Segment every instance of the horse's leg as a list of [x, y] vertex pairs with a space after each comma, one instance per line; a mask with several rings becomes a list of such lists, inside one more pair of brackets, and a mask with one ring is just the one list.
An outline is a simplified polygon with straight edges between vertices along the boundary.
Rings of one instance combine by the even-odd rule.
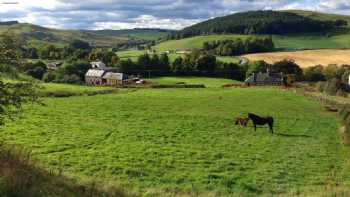
[[269, 123], [269, 127], [272, 134], [274, 133], [273, 128], [273, 123]]
[[254, 124], [254, 128], [255, 132], [257, 128], [256, 125], [257, 124]]

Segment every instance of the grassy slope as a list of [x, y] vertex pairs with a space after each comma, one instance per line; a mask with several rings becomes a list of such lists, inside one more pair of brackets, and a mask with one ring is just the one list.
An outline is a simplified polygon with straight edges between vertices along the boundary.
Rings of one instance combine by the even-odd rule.
[[219, 40], [232, 39], [241, 38], [243, 39], [247, 37], [249, 37], [245, 35], [211, 35], [207, 36], [196, 36], [194, 37], [177, 40], [172, 40], [164, 42], [161, 43], [155, 46], [154, 48], [159, 51], [173, 50], [180, 49], [178, 50], [193, 49], [198, 49], [202, 48], [204, 42], [211, 41]]
[[57, 46], [62, 46], [67, 43], [74, 39], [78, 39], [83, 40], [95, 45], [102, 46], [111, 46], [114, 44], [127, 42], [131, 38], [141, 39], [148, 40], [155, 40], [166, 35], [167, 32], [158, 31], [154, 30], [133, 30], [111, 31], [107, 32], [99, 31], [91, 31], [69, 30], [63, 30], [46, 28], [30, 24], [20, 23], [22, 24], [18, 24], [9, 26], [0, 26], [0, 34], [7, 32], [11, 32], [11, 34], [19, 36], [30, 44], [34, 46], [38, 46], [49, 43], [59, 45]]
[[[350, 48], [350, 34], [337, 34], [330, 37], [326, 37], [325, 35], [315, 34], [303, 34], [301, 35], [293, 35], [281, 36], [277, 35], [273, 36], [273, 38], [276, 48], [293, 49], [309, 49], [332, 48]], [[198, 49], [202, 48], [204, 42], [209, 41], [231, 39], [248, 37], [245, 35], [210, 35], [208, 36], [199, 36], [178, 40], [172, 40], [163, 42], [155, 46], [154, 48], [159, 51], [174, 50], [178, 49], [182, 50], [187, 49]]]
[[[202, 90], [180, 90], [176, 89], [158, 90], [146, 89], [127, 94], [104, 95], [92, 97], [77, 97], [57, 99], [45, 99], [46, 106], [28, 107], [22, 117], [14, 122], [10, 122], [2, 131], [1, 139], [9, 143], [20, 144], [30, 148], [43, 165], [54, 169], [63, 167], [65, 174], [76, 177], [85, 177], [118, 180], [124, 183], [129, 183], [139, 188], [168, 188], [204, 192], [209, 191], [257, 194], [264, 194], [272, 192], [283, 192], [308, 186], [331, 184], [340, 180], [341, 183], [347, 180], [343, 173], [347, 170], [345, 166], [347, 150], [342, 144], [337, 132], [337, 124], [334, 115], [323, 112], [319, 105], [295, 94], [268, 88], [254, 89], [226, 89], [210, 88]], [[240, 128], [233, 125], [233, 117], [249, 112], [273, 115], [276, 119], [276, 135], [270, 135], [265, 128], [253, 133], [252, 128]]]

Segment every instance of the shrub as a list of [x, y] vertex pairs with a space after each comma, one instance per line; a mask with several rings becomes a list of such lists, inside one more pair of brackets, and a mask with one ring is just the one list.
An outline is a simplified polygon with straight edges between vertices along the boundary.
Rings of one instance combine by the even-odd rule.
[[55, 81], [57, 77], [57, 73], [50, 71], [46, 73], [45, 73], [42, 80], [46, 82], [50, 82]]
[[345, 91], [341, 89], [339, 89], [336, 94], [336, 96], [344, 97], [348, 97], [348, 93]]
[[305, 81], [313, 82], [324, 81], [326, 80], [326, 76], [323, 73], [323, 67], [319, 65], [320, 66], [310, 67], [304, 70], [304, 77], [303, 77]]
[[326, 84], [326, 82], [317, 82], [315, 86], [317, 91], [322, 92], [324, 92]]
[[335, 79], [332, 79], [328, 81], [327, 82], [325, 86], [324, 92], [328, 94], [329, 95], [335, 96], [337, 93], [337, 92], [341, 87], [341, 81], [339, 79], [333, 78]]

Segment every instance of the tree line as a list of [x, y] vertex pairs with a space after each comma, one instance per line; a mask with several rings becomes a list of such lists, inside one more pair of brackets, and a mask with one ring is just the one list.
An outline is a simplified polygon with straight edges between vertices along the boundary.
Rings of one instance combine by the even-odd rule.
[[269, 52], [273, 51], [275, 47], [273, 42], [272, 37], [261, 38], [253, 37], [247, 37], [249, 38], [243, 40], [239, 38], [227, 40], [221, 40], [208, 42], [204, 42], [203, 45], [203, 50], [207, 51], [216, 55], [225, 56], [236, 56], [244, 54], [252, 53], [265, 52]]
[[267, 10], [269, 11], [253, 11], [238, 13], [222, 17], [215, 18], [186, 28], [178, 32], [175, 32], [167, 37], [170, 39], [178, 39], [190, 37], [198, 35], [219, 34], [229, 33], [240, 34], [282, 34], [299, 33], [322, 32], [326, 32], [333, 29], [344, 26], [348, 24], [346, 20], [322, 21], [316, 20], [293, 13]]

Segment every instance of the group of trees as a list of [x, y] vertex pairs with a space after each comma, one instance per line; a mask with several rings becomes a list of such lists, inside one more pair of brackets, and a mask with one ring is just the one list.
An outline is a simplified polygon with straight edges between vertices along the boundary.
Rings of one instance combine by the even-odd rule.
[[231, 15], [212, 19], [192, 26], [168, 36], [168, 39], [179, 39], [197, 35], [216, 34], [228, 33], [245, 34], [283, 34], [296, 33], [319, 32], [324, 32], [338, 27], [347, 25], [347, 21], [342, 20], [330, 21], [322, 21], [316, 20], [293, 13], [276, 11], [250, 11], [248, 12], [238, 13]]
[[325, 67], [320, 65], [315, 66], [307, 68], [304, 73], [304, 80], [311, 82], [317, 82], [317, 90], [325, 93], [330, 95], [347, 96], [347, 92], [350, 90], [348, 84], [350, 73], [350, 65], [344, 65], [340, 66], [334, 65], [329, 65]]
[[273, 63], [275, 64], [270, 64], [264, 61], [258, 61], [248, 64], [246, 72], [246, 77], [250, 76], [253, 73], [257, 73], [261, 72], [265, 73], [268, 69], [270, 72], [277, 73], [282, 73], [285, 75], [294, 75], [296, 80], [302, 80], [303, 78], [303, 71], [300, 67], [300, 66], [296, 64], [294, 60], [286, 59]]
[[340, 80], [344, 83], [348, 83], [349, 79], [350, 71], [350, 65], [343, 65], [339, 67], [340, 66], [334, 65], [329, 65], [325, 67], [321, 65], [317, 65], [317, 66], [306, 68], [304, 72], [304, 80], [307, 81], [312, 82], [325, 81], [330, 80], [336, 78]]
[[214, 55], [212, 55], [198, 51], [195, 51], [190, 54], [185, 54], [187, 55], [177, 57], [176, 59], [170, 62], [168, 55], [164, 53], [165, 54], [160, 55], [154, 54], [152, 55], [146, 54], [139, 56], [136, 62], [131, 61], [130, 59], [124, 60], [120, 60], [117, 66], [121, 72], [133, 74], [140, 74], [146, 76], [150, 75], [154, 76], [161, 75], [189, 75], [212, 76], [218, 76], [232, 78], [239, 80], [243, 80], [245, 75], [244, 68], [232, 63], [225, 63], [218, 61]]
[[243, 40], [239, 38], [232, 40], [221, 40], [208, 42], [204, 42], [203, 45], [203, 50], [207, 51], [216, 55], [227, 56], [235, 56], [250, 53], [266, 52], [270, 52], [274, 50], [274, 44], [272, 38], [273, 37], [260, 38], [254, 37], [250, 37], [244, 40]]

